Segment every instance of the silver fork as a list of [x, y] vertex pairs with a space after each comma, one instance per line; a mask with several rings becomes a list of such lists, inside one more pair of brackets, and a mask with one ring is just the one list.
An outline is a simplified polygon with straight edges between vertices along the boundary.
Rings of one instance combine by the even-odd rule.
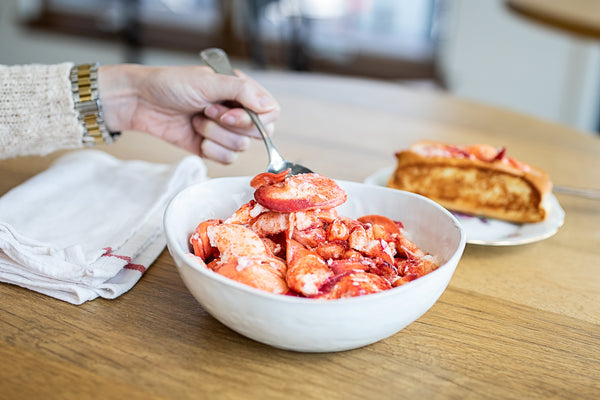
[[576, 196], [591, 199], [600, 200], [600, 190], [596, 189], [577, 188], [564, 186], [556, 186], [556, 184], [553, 188], [553, 193], [559, 193], [563, 194]]
[[[244, 107], [244, 108], [259, 131], [266, 146], [269, 158], [269, 163], [266, 170], [267, 172], [278, 173], [291, 168], [290, 174], [294, 175], [306, 173], [311, 173], [312, 171], [306, 167], [299, 164], [288, 161], [283, 158], [276, 148], [256, 113]], [[236, 76], [230, 63], [227, 55], [222, 49], [214, 48], [210, 48], [200, 52], [201, 59], [216, 72], [225, 75]]]

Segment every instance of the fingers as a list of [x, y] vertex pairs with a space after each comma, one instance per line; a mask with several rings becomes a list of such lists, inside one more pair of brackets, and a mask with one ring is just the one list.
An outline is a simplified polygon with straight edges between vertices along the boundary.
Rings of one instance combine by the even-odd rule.
[[194, 140], [188, 141], [184, 143], [173, 143], [184, 149], [203, 158], [212, 160], [224, 164], [229, 164], [237, 160], [238, 152], [224, 146], [207, 138], [205, 138], [199, 135], [194, 135]]
[[200, 146], [200, 156], [224, 164], [230, 164], [236, 160], [238, 153], [235, 152], [213, 141], [208, 139], [204, 139]]
[[278, 118], [280, 110], [279, 105], [271, 95], [257, 83], [238, 72], [239, 77], [234, 77], [219, 75], [215, 77], [215, 82], [219, 85], [217, 89], [212, 85], [205, 86], [204, 93], [211, 104], [204, 109], [203, 113], [206, 118], [198, 116], [193, 119], [193, 128], [197, 133], [205, 138], [202, 143], [201, 150], [202, 156], [224, 164], [229, 164], [237, 158], [237, 153], [247, 149], [250, 144], [249, 137], [261, 138], [260, 134], [243, 106], [257, 113], [270, 136], [274, 130], [274, 123]]
[[[260, 134], [245, 110], [241, 108], [234, 108], [232, 109], [220, 104], [209, 105], [204, 111], [204, 114], [211, 120], [225, 128], [239, 134], [253, 137], [260, 138]], [[278, 110], [273, 112], [268, 113], [258, 116], [270, 135], [274, 132], [274, 123], [278, 116]]]
[[247, 149], [250, 144], [250, 137], [233, 132], [207, 119], [195, 120], [194, 129], [205, 138], [233, 151], [242, 151]]
[[241, 108], [236, 108], [232, 109], [222, 104], [214, 104], [209, 106], [204, 110], [204, 114], [215, 122], [234, 127], [245, 128], [249, 128], [252, 126], [252, 122], [246, 111]]
[[[230, 143], [239, 143], [240, 138], [249, 138], [247, 137], [258, 139], [263, 138], [257, 129], [253, 124], [250, 129], [241, 129], [234, 127], [228, 127], [227, 125], [219, 124], [209, 120], [205, 120], [200, 127], [202, 134], [235, 150], [240, 148], [234, 144], [229, 146]], [[273, 136], [275, 125], [273, 122], [263, 124], [269, 136]], [[235, 139], [231, 142], [231, 134]], [[240, 143], [246, 143], [245, 139], [244, 141]], [[222, 136], [222, 140], [218, 139]], [[241, 149], [245, 150], [246, 148]]]
[[264, 114], [272, 112], [279, 113], [279, 105], [272, 95], [255, 81], [249, 78], [244, 74], [238, 71], [238, 76], [234, 77], [225, 75], [215, 74], [209, 85], [204, 85], [202, 88], [204, 95], [209, 102], [213, 104], [229, 100], [237, 102], [243, 106], [259, 114]]
[[[237, 153], [246, 150], [249, 146], [251, 140], [249, 136], [261, 137], [256, 128], [250, 130], [224, 126], [210, 119], [198, 115], [193, 118], [192, 122], [193, 128], [196, 133], [196, 137], [203, 139], [199, 147], [201, 156], [224, 164], [228, 164], [234, 161], [237, 157]], [[264, 126], [270, 134], [274, 129], [274, 123], [269, 123]]]

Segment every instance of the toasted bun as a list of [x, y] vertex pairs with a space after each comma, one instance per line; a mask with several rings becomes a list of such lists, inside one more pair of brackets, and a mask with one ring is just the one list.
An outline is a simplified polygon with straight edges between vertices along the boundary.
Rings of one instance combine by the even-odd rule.
[[499, 151], [487, 145], [479, 145], [460, 147], [432, 141], [422, 141], [416, 143], [409, 149], [397, 153], [397, 166], [388, 183], [389, 187], [421, 194], [437, 202], [448, 209], [459, 212], [505, 220], [518, 223], [530, 223], [543, 221], [547, 217], [549, 210], [548, 198], [553, 186], [546, 173], [538, 169], [505, 156], [503, 149]]

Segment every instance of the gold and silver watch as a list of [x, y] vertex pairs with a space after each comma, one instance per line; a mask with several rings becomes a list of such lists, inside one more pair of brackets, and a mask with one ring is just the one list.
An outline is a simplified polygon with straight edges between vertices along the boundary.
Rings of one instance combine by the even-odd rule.
[[70, 74], [71, 88], [74, 101], [75, 109], [78, 113], [78, 119], [83, 127], [83, 135], [82, 139], [83, 143], [90, 146], [94, 146], [100, 144], [108, 144], [114, 142], [120, 134], [120, 132], [110, 132], [107, 128], [103, 118], [102, 105], [99, 98], [97, 85], [98, 71], [99, 63], [87, 64], [76, 65], [71, 68]]

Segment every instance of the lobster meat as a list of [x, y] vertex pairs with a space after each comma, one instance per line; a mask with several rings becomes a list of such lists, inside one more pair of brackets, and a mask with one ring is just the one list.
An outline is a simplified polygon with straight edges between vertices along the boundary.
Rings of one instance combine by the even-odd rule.
[[335, 208], [347, 201], [346, 193], [332, 179], [313, 173], [288, 176], [289, 170], [278, 174], [262, 173], [253, 178], [250, 184], [255, 190], [253, 199], [243, 205], [226, 220], [212, 219], [200, 222], [190, 239], [191, 249], [199, 262], [218, 274], [256, 288], [274, 293], [319, 299], [335, 299], [359, 296], [385, 291], [411, 281], [438, 268], [434, 258], [424, 252], [404, 235], [402, 223], [380, 215], [368, 215], [355, 219], [339, 216]]
[[263, 173], [256, 176], [251, 182], [251, 186], [255, 189], [254, 198], [261, 205], [273, 211], [286, 212], [292, 212], [334, 208], [346, 201], [346, 194], [334, 181], [318, 174], [313, 173], [296, 175], [287, 177], [283, 175], [287, 170], [279, 174]]

